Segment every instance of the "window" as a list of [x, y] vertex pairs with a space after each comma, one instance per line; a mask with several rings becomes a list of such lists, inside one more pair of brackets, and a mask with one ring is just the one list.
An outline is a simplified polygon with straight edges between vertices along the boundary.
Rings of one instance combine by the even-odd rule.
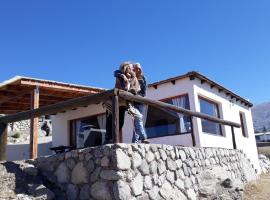
[[245, 137], [247, 137], [246, 125], [245, 120], [246, 122], [245, 118], [245, 114], [241, 112], [239, 113], [240, 117], [240, 121], [241, 125], [242, 135]]
[[[200, 107], [200, 112], [214, 117], [220, 118], [219, 110], [218, 105], [218, 104], [206, 99], [199, 97]], [[201, 119], [202, 126], [202, 130], [203, 132], [218, 135], [222, 135], [221, 126], [220, 124], [203, 119]]]
[[104, 114], [100, 114], [102, 115], [97, 115], [88, 117], [81, 119], [73, 120], [69, 123], [71, 123], [71, 145], [76, 147], [77, 148], [82, 148], [100, 145], [104, 143], [105, 139], [106, 127], [106, 115]]
[[[192, 129], [191, 117], [182, 115], [182, 114], [167, 110], [163, 109], [158, 109], [154, 107], [148, 106], [147, 118], [145, 126], [148, 138], [152, 138], [166, 136], [191, 133]], [[161, 101], [180, 107], [188, 109], [190, 109], [188, 95], [182, 95], [184, 96], [180, 96], [167, 99]]]

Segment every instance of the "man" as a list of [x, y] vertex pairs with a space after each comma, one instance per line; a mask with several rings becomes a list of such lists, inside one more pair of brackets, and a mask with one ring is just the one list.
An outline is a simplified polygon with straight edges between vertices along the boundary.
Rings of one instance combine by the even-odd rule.
[[[145, 107], [144, 106], [142, 103], [137, 103], [137, 102], [133, 104], [136, 110], [137, 110], [134, 115], [134, 128], [132, 142], [137, 143], [141, 140], [142, 143], [149, 143], [149, 141], [147, 139], [147, 135], [144, 127], [143, 116]], [[140, 90], [137, 94], [143, 97], [146, 95], [146, 91], [147, 85], [145, 76], [143, 74], [142, 68], [140, 64], [141, 63], [137, 63], [133, 64], [133, 70], [135, 73], [140, 86]]]

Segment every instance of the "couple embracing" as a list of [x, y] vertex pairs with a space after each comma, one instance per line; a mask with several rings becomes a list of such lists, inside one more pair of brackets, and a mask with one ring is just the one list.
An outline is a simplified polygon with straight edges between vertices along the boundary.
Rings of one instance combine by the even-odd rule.
[[[120, 65], [119, 69], [114, 72], [114, 76], [116, 80], [115, 87], [116, 88], [124, 90], [130, 92], [135, 95], [139, 95], [144, 97], [146, 94], [147, 83], [146, 82], [141, 65], [138, 63], [124, 62]], [[135, 143], [139, 143], [140, 141], [143, 143], [149, 143], [147, 137], [144, 126], [143, 117], [144, 109], [144, 105], [140, 103], [134, 102], [128, 102], [128, 103], [120, 101], [119, 106], [119, 125], [120, 141], [122, 141], [122, 128], [124, 124], [125, 114], [126, 110], [132, 117], [134, 126], [132, 142]], [[107, 104], [106, 109], [107, 107], [106, 139], [107, 143], [110, 143], [112, 139], [112, 115], [109, 107]]]

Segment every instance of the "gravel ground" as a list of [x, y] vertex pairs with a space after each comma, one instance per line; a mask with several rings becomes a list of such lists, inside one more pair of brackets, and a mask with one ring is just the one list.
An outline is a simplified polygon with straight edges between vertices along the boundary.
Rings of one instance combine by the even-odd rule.
[[248, 184], [245, 188], [244, 193], [244, 200], [269, 200], [270, 198], [270, 173], [266, 174], [263, 174], [259, 180], [253, 183]]

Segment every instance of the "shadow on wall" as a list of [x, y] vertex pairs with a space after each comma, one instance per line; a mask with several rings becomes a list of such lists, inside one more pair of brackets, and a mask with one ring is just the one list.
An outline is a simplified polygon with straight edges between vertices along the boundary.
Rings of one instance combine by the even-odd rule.
[[[7, 147], [7, 161], [21, 160], [25, 159], [29, 159], [29, 143], [25, 143], [21, 144], [9, 144]], [[50, 149], [52, 145], [52, 141], [46, 141], [48, 142], [40, 143], [38, 145], [38, 157], [42, 156], [51, 155], [52, 153], [52, 151]]]

